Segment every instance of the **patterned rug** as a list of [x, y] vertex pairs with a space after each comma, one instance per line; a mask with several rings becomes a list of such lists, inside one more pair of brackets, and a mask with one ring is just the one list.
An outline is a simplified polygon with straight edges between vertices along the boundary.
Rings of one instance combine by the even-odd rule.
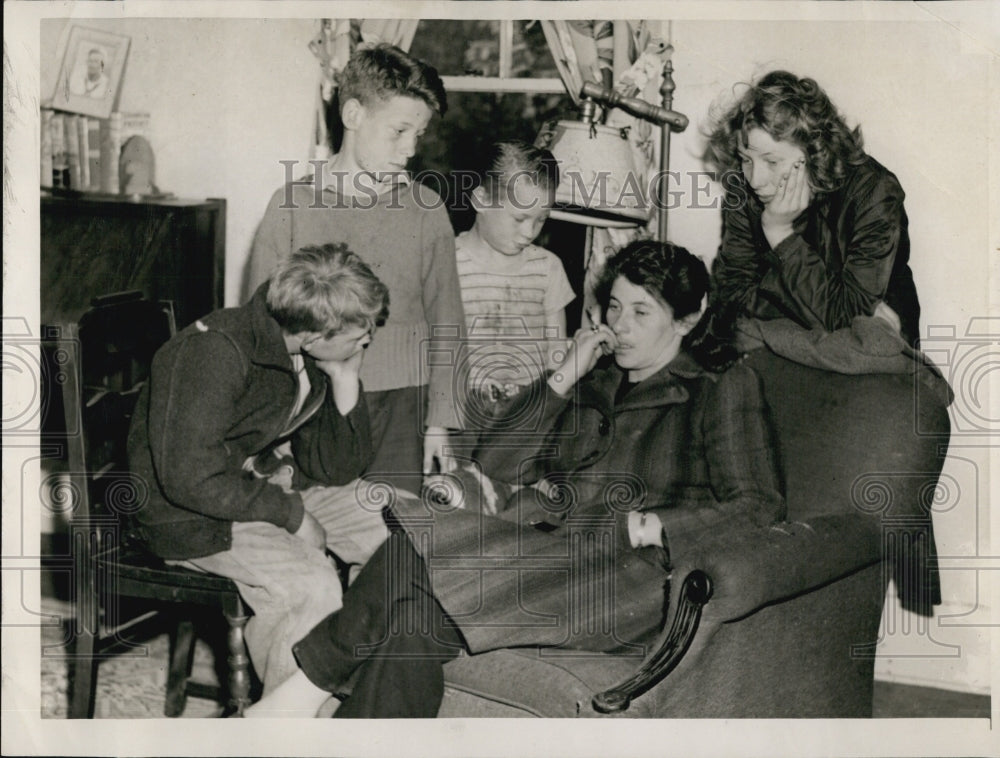
[[[138, 646], [100, 662], [98, 667], [95, 718], [163, 718], [169, 657], [169, 635], [164, 631], [136, 642]], [[64, 646], [67, 636], [61, 626], [43, 626], [41, 634], [41, 717], [46, 718], [66, 718], [68, 710], [69, 672], [71, 661]], [[198, 681], [213, 685], [218, 683], [212, 646], [199, 638], [194, 655], [193, 675]], [[184, 718], [218, 717], [223, 709], [213, 701], [189, 697], [183, 714]], [[44, 596], [41, 603], [42, 612], [70, 620], [72, 609], [68, 602]]]

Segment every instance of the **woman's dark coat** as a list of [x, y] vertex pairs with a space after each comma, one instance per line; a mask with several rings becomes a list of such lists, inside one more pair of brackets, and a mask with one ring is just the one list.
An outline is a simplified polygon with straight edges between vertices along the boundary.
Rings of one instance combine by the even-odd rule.
[[[521, 396], [522, 406], [517, 429], [496, 428], [476, 456], [490, 478], [527, 485], [544, 476], [555, 488], [552, 501], [537, 497], [537, 489], [521, 489], [502, 519], [483, 515], [473, 507], [449, 512], [424, 503], [397, 506], [397, 513], [427, 564], [436, 597], [459, 626], [472, 652], [532, 643], [595, 650], [613, 649], [656, 631], [661, 623], [669, 568], [667, 555], [657, 548], [630, 548], [626, 523], [628, 510], [654, 511], [662, 521], [669, 555], [677, 559], [705, 537], [729, 525], [768, 524], [784, 518], [784, 505], [758, 376], [741, 363], [720, 376], [706, 372], [683, 352], [659, 372], [634, 386], [616, 406], [615, 397], [624, 373], [613, 364], [597, 368], [575, 387], [575, 396], [559, 397], [542, 380]], [[547, 532], [531, 524], [545, 520]]]
[[868, 156], [864, 163], [852, 169], [842, 188], [820, 196], [793, 222], [794, 232], [772, 249], [764, 235], [761, 221], [763, 206], [741, 179], [737, 180], [727, 194], [723, 211], [723, 238], [713, 266], [713, 303], [737, 301], [747, 315], [761, 319], [790, 318], [806, 328], [820, 328], [830, 331], [849, 326], [855, 316], [872, 316], [879, 301], [885, 301], [900, 317], [902, 338], [914, 346], [919, 335], [920, 308], [909, 260], [908, 220], [903, 205], [905, 194], [894, 174]]

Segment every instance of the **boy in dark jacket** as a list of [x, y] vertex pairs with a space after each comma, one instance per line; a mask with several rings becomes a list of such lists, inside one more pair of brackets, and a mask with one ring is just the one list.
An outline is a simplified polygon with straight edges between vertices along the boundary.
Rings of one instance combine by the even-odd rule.
[[291, 645], [341, 604], [342, 587], [328, 549], [350, 565], [360, 567], [388, 535], [378, 507], [368, 503], [358, 479], [372, 459], [369, 419], [359, 378], [364, 349], [388, 313], [388, 290], [363, 261], [342, 244], [304, 247], [287, 257], [244, 307], [217, 310], [183, 330], [160, 349], [153, 360], [150, 379], [138, 401], [129, 436], [130, 466], [149, 483], [149, 503], [138, 513], [139, 531], [152, 551], [171, 562], [232, 578], [254, 613], [245, 630], [250, 656], [267, 692], [297, 670]]

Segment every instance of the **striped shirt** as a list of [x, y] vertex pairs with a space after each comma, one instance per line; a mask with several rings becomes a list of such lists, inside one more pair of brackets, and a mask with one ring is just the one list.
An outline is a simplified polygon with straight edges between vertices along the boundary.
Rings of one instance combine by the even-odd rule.
[[559, 257], [540, 247], [531, 244], [516, 256], [505, 256], [484, 248], [485, 244], [465, 231], [456, 238], [456, 260], [468, 335], [473, 345], [470, 355], [477, 370], [470, 371], [470, 383], [477, 387], [487, 373], [491, 381], [521, 385], [529, 384], [544, 372], [549, 345], [545, 342], [560, 335], [545, 333], [546, 315], [561, 312], [575, 297]]

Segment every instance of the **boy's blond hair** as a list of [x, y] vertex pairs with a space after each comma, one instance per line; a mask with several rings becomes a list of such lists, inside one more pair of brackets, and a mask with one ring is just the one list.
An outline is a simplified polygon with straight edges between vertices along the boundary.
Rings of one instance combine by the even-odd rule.
[[387, 288], [363, 261], [344, 244], [329, 243], [319, 246], [305, 246], [294, 252], [279, 263], [269, 283], [267, 295], [267, 310], [287, 334], [317, 332], [329, 337], [351, 326], [360, 326], [369, 330], [384, 323], [388, 315], [389, 296]]

